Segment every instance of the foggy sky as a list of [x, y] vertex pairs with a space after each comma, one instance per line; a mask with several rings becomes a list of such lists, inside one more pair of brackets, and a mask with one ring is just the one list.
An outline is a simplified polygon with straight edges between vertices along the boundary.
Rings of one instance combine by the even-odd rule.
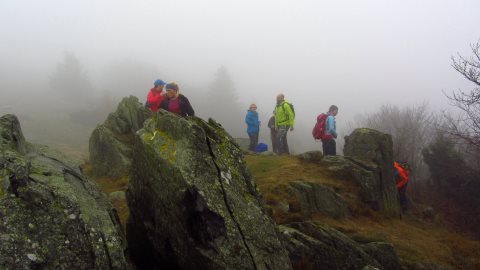
[[[449, 92], [460, 88], [469, 89], [473, 86], [452, 69], [450, 57], [458, 52], [469, 56], [469, 45], [480, 39], [480, 2], [475, 0], [453, 1], [383, 1], [292, 1], [281, 0], [203, 1], [166, 1], [70, 0], [46, 1], [0, 0], [0, 85], [10, 80], [46, 79], [67, 50], [76, 54], [93, 80], [98, 82], [101, 71], [113, 62], [125, 60], [140, 61], [157, 66], [166, 81], [176, 81], [181, 85], [189, 85], [188, 91], [195, 91], [195, 85], [205, 85], [212, 81], [216, 70], [222, 65], [227, 67], [234, 82], [241, 102], [246, 105], [255, 102], [262, 113], [272, 111], [277, 93], [284, 93], [287, 100], [293, 103], [299, 120], [313, 125], [315, 116], [335, 103], [340, 109], [337, 121], [341, 133], [341, 126], [356, 115], [374, 111], [383, 103], [403, 105], [418, 104], [426, 101], [435, 108], [445, 108], [449, 106], [441, 90]], [[145, 83], [146, 92], [155, 78]]]

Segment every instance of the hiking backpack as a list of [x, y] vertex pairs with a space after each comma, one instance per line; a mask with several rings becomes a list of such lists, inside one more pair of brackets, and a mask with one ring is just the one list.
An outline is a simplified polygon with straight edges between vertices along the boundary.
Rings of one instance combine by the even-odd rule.
[[295, 117], [295, 111], [294, 107], [292, 103], [286, 102], [290, 107], [293, 113], [294, 119]]
[[331, 138], [333, 136], [326, 134], [326, 120], [328, 116], [328, 114], [322, 113], [321, 114], [317, 116], [317, 121], [312, 131], [312, 135], [315, 140], [323, 140]]

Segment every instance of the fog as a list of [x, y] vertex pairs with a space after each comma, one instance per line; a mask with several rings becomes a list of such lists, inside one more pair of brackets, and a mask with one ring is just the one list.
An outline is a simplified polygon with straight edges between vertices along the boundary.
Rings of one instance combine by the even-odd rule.
[[[355, 116], [373, 112], [383, 104], [409, 105], [427, 102], [436, 110], [451, 109], [442, 91], [449, 92], [460, 89], [470, 89], [472, 85], [451, 68], [451, 56], [457, 53], [469, 55], [469, 45], [480, 38], [479, 1], [297, 1], [219, 1], [106, 1], [60, 1], [43, 1], [1, 0], [0, 8], [0, 114], [13, 113], [19, 115], [27, 140], [52, 145], [85, 158], [89, 134], [108, 112], [113, 111], [121, 96], [136, 95], [142, 103], [156, 78], [178, 82], [182, 93], [188, 97], [199, 116], [206, 118], [213, 115], [231, 116], [222, 124], [239, 127], [230, 130], [235, 137], [246, 137], [244, 115], [250, 103], [257, 103], [262, 123], [260, 139], [270, 144], [266, 124], [275, 105], [275, 98], [278, 93], [284, 93], [287, 101], [294, 103], [296, 114], [295, 130], [289, 134], [290, 147], [296, 152], [322, 148], [312, 140], [311, 131], [317, 114], [326, 111], [331, 104], [338, 105], [337, 128], [341, 137], [347, 134], [347, 125]], [[52, 89], [52, 78], [67, 55], [72, 55], [80, 63], [82, 72], [91, 87], [90, 93], [83, 89], [75, 90], [85, 95], [73, 98]], [[216, 111], [215, 93], [212, 89], [219, 69], [224, 66], [238, 100], [228, 101], [239, 105], [244, 110], [242, 115]], [[79, 85], [72, 81], [72, 90]]]

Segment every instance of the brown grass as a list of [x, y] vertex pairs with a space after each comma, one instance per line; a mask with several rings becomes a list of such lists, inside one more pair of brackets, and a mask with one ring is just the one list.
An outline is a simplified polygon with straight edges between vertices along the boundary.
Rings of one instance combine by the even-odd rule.
[[[376, 241], [380, 241], [392, 243], [399, 257], [404, 264], [427, 261], [452, 267], [456, 269], [480, 269], [480, 242], [471, 240], [467, 237], [449, 230], [441, 220], [427, 222], [419, 218], [417, 213], [405, 214], [402, 219], [390, 219], [384, 218], [377, 212], [371, 210], [359, 202], [358, 195], [358, 187], [348, 179], [337, 178], [320, 165], [311, 163], [305, 163], [292, 156], [264, 156], [250, 155], [246, 157], [247, 164], [265, 200], [273, 219], [280, 224], [296, 221], [314, 221], [326, 224], [341, 231], [357, 241], [364, 243]], [[323, 184], [331, 187], [345, 198], [354, 217], [347, 219], [337, 219], [326, 217], [321, 215], [305, 216], [299, 210], [293, 195], [288, 192], [287, 187], [288, 183], [295, 180], [301, 180]], [[290, 205], [290, 211], [286, 212], [279, 207], [281, 203]], [[304, 264], [301, 260], [297, 263]]]

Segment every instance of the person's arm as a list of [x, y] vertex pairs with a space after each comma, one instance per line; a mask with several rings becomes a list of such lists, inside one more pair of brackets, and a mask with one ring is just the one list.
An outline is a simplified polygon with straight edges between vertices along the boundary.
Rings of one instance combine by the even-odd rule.
[[251, 126], [252, 124], [252, 119], [251, 121], [252, 115], [250, 111], [248, 111], [245, 117], [245, 124], [246, 122], [247, 126]]
[[188, 99], [189, 98], [184, 97], [184, 98], [186, 109], [187, 116], [194, 116], [195, 114], [195, 113], [192, 106], [191, 105]]
[[288, 125], [290, 126], [290, 130], [293, 130], [294, 121], [294, 117], [295, 117], [293, 112], [289, 104], [288, 105], [286, 101], [283, 106], [284, 106], [285, 112], [287, 114], [288, 120]]
[[405, 172], [399, 171], [399, 173], [400, 181], [396, 183], [396, 187], [399, 188], [403, 187], [408, 181], [408, 177]]
[[274, 122], [274, 117], [271, 117], [269, 120], [268, 125], [267, 125], [269, 129], [270, 127], [270, 129], [274, 128], [275, 123]]
[[337, 133], [335, 128], [334, 117], [330, 115], [330, 116], [327, 117], [327, 132], [335, 138], [337, 138]]
[[168, 102], [169, 102], [168, 98], [166, 98], [160, 103], [159, 108], [159, 109], [163, 109], [167, 111], [168, 111]]

